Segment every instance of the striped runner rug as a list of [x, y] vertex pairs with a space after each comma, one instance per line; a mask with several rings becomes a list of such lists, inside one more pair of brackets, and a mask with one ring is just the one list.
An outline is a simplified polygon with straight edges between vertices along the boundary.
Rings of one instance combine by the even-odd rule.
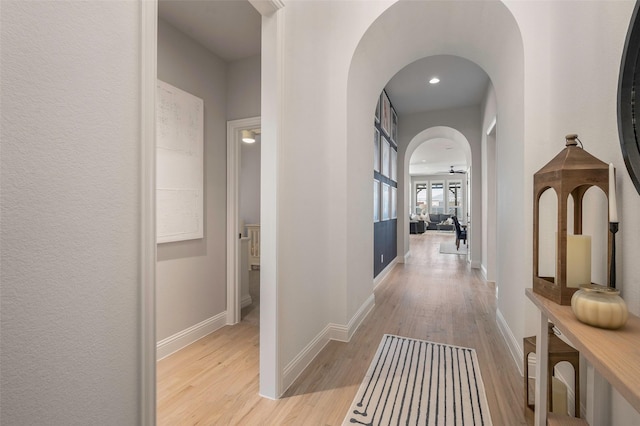
[[355, 424], [370, 425], [474, 425], [492, 425], [491, 419], [476, 354], [474, 349], [459, 347], [385, 334], [344, 421], [342, 426]]

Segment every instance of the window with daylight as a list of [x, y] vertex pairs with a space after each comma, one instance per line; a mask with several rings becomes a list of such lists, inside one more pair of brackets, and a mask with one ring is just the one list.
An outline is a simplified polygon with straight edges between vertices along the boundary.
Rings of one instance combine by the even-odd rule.
[[444, 182], [431, 182], [431, 202], [430, 213], [437, 214], [445, 214]]
[[427, 205], [428, 200], [427, 183], [416, 183], [415, 214], [421, 214], [423, 209], [422, 205]]
[[454, 215], [461, 219], [463, 211], [463, 204], [462, 181], [448, 181], [448, 197], [447, 201], [448, 209], [448, 214]]

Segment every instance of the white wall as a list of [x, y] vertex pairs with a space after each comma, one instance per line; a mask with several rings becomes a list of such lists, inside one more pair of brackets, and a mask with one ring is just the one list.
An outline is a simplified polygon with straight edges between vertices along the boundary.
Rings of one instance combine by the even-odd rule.
[[[525, 162], [526, 190], [532, 193], [532, 175], [564, 148], [564, 136], [569, 133], [578, 133], [587, 151], [603, 161], [612, 162], [617, 169], [618, 201], [621, 231], [617, 235], [618, 282], [631, 312], [640, 314], [640, 264], [633, 258], [640, 248], [639, 239], [628, 237], [640, 234], [640, 225], [635, 219], [640, 208], [640, 199], [626, 171], [619, 145], [616, 109], [617, 87], [622, 51], [634, 3], [630, 1], [608, 2], [527, 2], [509, 1], [508, 5], [518, 21], [522, 32], [527, 66], [525, 85], [525, 125], [527, 129], [525, 140]], [[640, 424], [640, 416], [636, 413], [616, 413], [611, 425]], [[525, 197], [525, 223], [532, 223], [532, 196]], [[508, 304], [523, 307], [515, 296], [500, 301], [501, 309]], [[624, 406], [619, 395], [614, 391], [614, 405]], [[533, 334], [533, 322], [528, 320], [526, 333]], [[531, 247], [531, 233], [527, 233], [525, 245]], [[571, 31], [566, 31], [566, 22], [580, 23], [571, 27]], [[525, 303], [530, 312], [530, 303]]]
[[227, 93], [226, 98], [227, 120], [233, 120], [260, 116], [261, 102], [261, 60], [260, 55], [227, 63]]
[[2, 106], [1, 212], [2, 327], [0, 424], [7, 425], [47, 424], [52, 425], [140, 424], [140, 334], [139, 330], [140, 210], [140, 5], [135, 2], [41, 2], [3, 1], [1, 22]]
[[[283, 369], [304, 353], [329, 324], [346, 324], [372, 295], [372, 225], [364, 213], [372, 207], [370, 128], [376, 97], [395, 72], [416, 59], [437, 54], [454, 54], [471, 60], [482, 66], [501, 90], [504, 125], [501, 133], [507, 141], [503, 154], [507, 160], [502, 172], [521, 171], [522, 151], [522, 92], [523, 61], [521, 41], [515, 22], [507, 9], [498, 2], [374, 2], [291, 2], [277, 13], [277, 19], [267, 21], [274, 36], [273, 57], [263, 56], [263, 70], [276, 74], [269, 88], [263, 83], [263, 124], [268, 115], [276, 120], [268, 136], [263, 135], [263, 182], [274, 188], [275, 200], [266, 216], [276, 215], [274, 232], [277, 236], [268, 248], [277, 260], [264, 291], [279, 308], [277, 319], [270, 318], [270, 324], [278, 324], [276, 330], [269, 330], [278, 342], [276, 368]], [[522, 282], [526, 271], [513, 251], [505, 249], [506, 268], [510, 274], [504, 281]], [[522, 205], [522, 177], [510, 177], [504, 185], [516, 192], [515, 209]], [[522, 223], [512, 205], [504, 226], [513, 236]], [[310, 222], [314, 227], [313, 240], [308, 243], [290, 230], [306, 227]], [[272, 102], [265, 97], [267, 92], [282, 102]], [[524, 286], [516, 289], [522, 301]], [[478, 111], [476, 127], [480, 128], [480, 116]], [[480, 166], [474, 167], [480, 180]], [[318, 272], [317, 264], [327, 265]], [[265, 218], [264, 201], [261, 214]], [[315, 187], [313, 194], [306, 190]]]
[[[527, 113], [525, 119], [528, 124], [526, 160], [527, 178], [532, 188], [533, 174], [564, 148], [564, 136], [569, 133], [578, 133], [587, 151], [605, 162], [612, 162], [617, 169], [618, 197], [619, 214], [628, 218], [619, 218], [626, 231], [617, 235], [618, 252], [623, 254], [618, 261], [618, 273], [631, 310], [640, 313], [640, 285], [637, 262], [633, 263], [631, 253], [637, 250], [635, 239], [624, 238], [624, 234], [631, 235], [639, 230], [635, 220], [629, 220], [640, 205], [640, 200], [626, 171], [619, 146], [616, 108], [617, 86], [622, 50], [634, 2], [629, 1], [611, 2], [543, 2], [536, 6], [515, 1], [507, 3], [519, 21], [522, 30], [531, 77], [525, 80]], [[570, 32], [562, 31], [557, 24], [570, 16], [582, 23]]]
[[[265, 160], [277, 163], [276, 207], [277, 211], [277, 277], [270, 276], [268, 286], [260, 291], [268, 293], [277, 288], [278, 317], [279, 367], [284, 370], [330, 323], [345, 324], [349, 321], [346, 313], [347, 253], [349, 249], [347, 242], [347, 162], [345, 136], [346, 79], [353, 50], [366, 26], [381, 9], [380, 3], [342, 2], [291, 2], [278, 12], [281, 26], [277, 29], [286, 39], [286, 54], [278, 64], [283, 87], [274, 87], [282, 97], [277, 124], [277, 141], [269, 141], [264, 133], [262, 142], [263, 168], [262, 181], [265, 185]], [[367, 265], [364, 269], [368, 286], [351, 312], [355, 312], [372, 293], [373, 266], [371, 257], [373, 236], [371, 217], [361, 212], [371, 210], [372, 201], [357, 213], [367, 231], [368, 246], [358, 243], [353, 249]], [[366, 172], [371, 179], [371, 157], [367, 157]], [[303, 235], [296, 231], [312, 226], [313, 232]], [[263, 124], [266, 120], [265, 100], [263, 96]], [[265, 201], [261, 205], [263, 223], [265, 218]], [[263, 52], [263, 70], [268, 59]], [[349, 163], [349, 169], [361, 166]], [[373, 99], [369, 116], [373, 116]], [[263, 95], [267, 89], [263, 82]], [[371, 150], [360, 155], [372, 154]], [[261, 292], [261, 303], [265, 302]]]
[[[272, 32], [284, 35], [286, 43], [267, 45], [285, 56], [261, 59], [279, 76], [281, 85], [264, 89], [280, 101], [261, 99], [262, 105], [277, 105], [266, 155], [270, 169], [262, 172], [277, 206], [266, 215], [274, 227], [266, 237], [276, 248], [266, 269], [273, 281], [261, 301], [280, 305], [278, 330], [269, 330], [269, 337], [278, 343], [279, 358], [271, 364], [281, 371], [330, 323], [345, 324], [372, 293], [372, 224], [361, 216], [372, 207], [370, 124], [376, 97], [395, 71], [416, 59], [435, 54], [457, 54], [485, 68], [495, 87], [497, 108], [498, 254], [499, 309], [516, 341], [533, 330], [523, 311], [531, 308], [523, 293], [531, 284], [532, 230], [521, 225], [532, 221], [532, 175], [561, 149], [565, 133], [578, 132], [588, 151], [618, 168], [620, 220], [618, 271], [621, 288], [632, 312], [640, 313], [640, 265], [635, 260], [640, 224], [633, 220], [640, 207], [640, 199], [625, 171], [618, 143], [615, 102], [620, 58], [633, 2], [513, 2], [508, 0], [509, 11], [499, 2], [290, 2]], [[139, 4], [123, 2], [37, 3], [2, 1], [3, 154], [2, 159], [2, 387], [13, 391], [1, 399], [3, 424], [31, 424], [35, 416], [52, 424], [137, 424], [139, 418], [138, 343], [139, 125]], [[315, 226], [313, 244], [304, 242], [290, 230]], [[636, 413], [614, 413], [614, 424], [638, 424]], [[300, 190], [318, 182], [314, 196]], [[227, 107], [221, 107], [220, 127], [224, 129]], [[614, 406], [625, 406], [614, 394]]]
[[[408, 165], [411, 154], [417, 146], [409, 146], [416, 136], [425, 130], [441, 126], [448, 127], [461, 133], [468, 145], [465, 150], [470, 157], [471, 174], [464, 177], [470, 177], [471, 185], [464, 191], [471, 190], [472, 206], [466, 206], [465, 211], [471, 215], [471, 222], [469, 240], [471, 251], [471, 261], [474, 266], [480, 266], [481, 257], [482, 214], [481, 179], [481, 118], [479, 106], [468, 107], [412, 114], [400, 117], [399, 134], [399, 169], [404, 170], [400, 174], [399, 184], [404, 188], [407, 170], [404, 165]], [[398, 245], [400, 253], [407, 253], [409, 249], [409, 237], [408, 224], [402, 211], [399, 211], [399, 229], [404, 230], [399, 233]], [[408, 204], [404, 201], [398, 205], [403, 207]]]
[[[269, 323], [278, 324], [277, 329], [268, 331], [278, 340], [276, 368], [283, 369], [304, 353], [330, 323], [346, 324], [372, 295], [372, 224], [365, 216], [372, 206], [370, 129], [377, 96], [395, 72], [417, 59], [436, 54], [453, 54], [472, 60], [484, 68], [499, 89], [504, 126], [501, 132], [509, 142], [503, 149], [505, 186], [517, 194], [503, 225], [511, 236], [521, 227], [519, 208], [522, 204], [522, 177], [517, 178], [522, 162], [522, 92], [523, 61], [521, 41], [513, 18], [504, 6], [496, 2], [374, 2], [292, 2], [280, 11], [270, 30], [274, 37], [275, 56], [269, 57], [263, 52], [263, 68], [275, 73], [274, 83], [268, 90], [263, 82], [263, 124], [268, 114], [276, 120], [269, 134], [273, 141], [263, 134], [263, 181], [273, 188], [276, 199], [266, 215], [276, 214], [275, 229], [278, 238], [271, 241], [277, 263], [269, 276], [269, 283], [263, 290], [279, 308], [277, 319], [271, 318]], [[522, 282], [526, 272], [516, 254], [504, 247], [505, 281]], [[314, 227], [313, 239], [308, 243], [290, 230], [305, 228], [310, 222]], [[282, 102], [272, 102], [264, 97], [267, 92]], [[523, 301], [523, 287], [518, 287], [517, 293]], [[480, 128], [479, 109], [475, 127]], [[478, 180], [481, 167], [474, 167]], [[317, 264], [327, 265], [318, 271]], [[479, 129], [474, 137], [479, 141]], [[313, 194], [306, 190], [315, 187]]]
[[[481, 151], [482, 177], [481, 187], [482, 195], [482, 253], [481, 268], [485, 277], [488, 281], [495, 282], [496, 278], [496, 238], [497, 234], [496, 189], [496, 131], [497, 115], [496, 95], [493, 85], [489, 84], [481, 107], [482, 113], [482, 147]], [[486, 135], [492, 124], [491, 135]]]
[[[354, 56], [349, 76], [348, 133], [350, 144], [359, 145], [362, 152], [368, 144], [367, 124], [369, 120], [367, 106], [373, 102], [374, 95], [396, 71], [417, 59], [438, 54], [451, 54], [466, 58], [476, 63], [485, 70], [497, 88], [499, 113], [502, 118], [499, 131], [505, 142], [498, 147], [504, 160], [499, 174], [503, 176], [503, 191], [512, 194], [510, 208], [504, 208], [499, 219], [507, 236], [520, 233], [523, 204], [522, 150], [523, 112], [522, 97], [523, 61], [521, 41], [515, 21], [507, 9], [498, 2], [398, 2], [389, 8], [368, 30]], [[516, 286], [529, 278], [524, 266], [526, 257], [507, 248], [512, 241], [504, 240], [500, 276], [513, 287], [512, 292], [520, 303], [524, 303], [524, 286]], [[370, 205], [370, 196], [364, 189], [369, 183], [368, 176], [354, 172], [349, 174], [349, 186], [355, 190], [349, 192], [349, 200], [355, 204]], [[521, 334], [524, 319], [514, 311], [509, 317], [515, 324], [517, 334]], [[481, 167], [473, 167], [473, 181], [480, 181]], [[371, 52], [375, 52], [388, 59], [382, 65]], [[399, 130], [401, 135], [408, 129], [401, 118]], [[349, 276], [350, 286], [360, 281]], [[358, 160], [354, 157], [348, 156], [349, 164]], [[405, 200], [399, 200], [399, 205], [405, 206]], [[355, 240], [363, 237], [349, 234]], [[362, 195], [356, 195], [358, 186]], [[400, 177], [406, 172], [399, 169]]]
[[[227, 63], [227, 93], [226, 98], [227, 120], [233, 120], [261, 116], [261, 57], [259, 55]], [[245, 224], [260, 224], [260, 163], [261, 137], [257, 136], [255, 144], [241, 144], [241, 164], [239, 190], [239, 212], [240, 220]]]
[[156, 283], [156, 321], [158, 342], [203, 321], [210, 319], [226, 310], [226, 83], [226, 63], [163, 20], [159, 20], [158, 31], [158, 78], [204, 100], [204, 145], [205, 237], [201, 239], [159, 244]]
[[239, 217], [243, 224], [260, 224], [260, 153], [261, 149], [260, 136], [258, 136], [255, 143], [251, 144], [242, 143], [241, 148], [241, 158], [239, 190]]
[[[227, 120], [233, 120], [261, 116], [261, 58], [259, 54], [258, 56], [238, 60], [227, 64], [227, 95], [226, 100]], [[255, 144], [241, 144], [241, 164], [239, 190], [239, 212], [240, 220], [245, 224], [260, 224], [260, 165], [261, 137], [257, 136]]]

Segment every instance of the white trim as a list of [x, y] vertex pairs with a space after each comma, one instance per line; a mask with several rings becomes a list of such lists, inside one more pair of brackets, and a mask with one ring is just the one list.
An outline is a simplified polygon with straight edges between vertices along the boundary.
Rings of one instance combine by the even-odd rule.
[[180, 350], [213, 332], [218, 330], [226, 325], [226, 311], [212, 317], [179, 332], [162, 340], [157, 343], [157, 359], [158, 361]]
[[140, 393], [138, 402], [140, 409], [140, 425], [151, 426], [156, 424], [156, 340], [155, 299], [156, 249], [156, 202], [155, 198], [156, 174], [155, 104], [157, 73], [157, 0], [140, 1], [140, 49], [141, 53], [140, 64], [140, 188], [140, 253], [140, 287], [139, 291], [140, 303], [139, 308], [140, 344], [139, 373]]
[[[554, 373], [554, 377], [558, 378], [565, 386], [567, 390], [567, 416], [572, 411], [571, 408], [575, 406], [575, 398], [574, 383], [569, 384], [569, 382], [559, 369], [556, 369]], [[584, 418], [586, 413], [585, 407], [580, 402], [579, 408], [581, 417]], [[575, 374], [581, 374], [578, 370]]]
[[492, 133], [497, 122], [497, 116], [494, 116], [494, 117], [487, 127], [486, 134], [487, 136], [491, 134]]
[[398, 257], [396, 257], [374, 278], [373, 282], [373, 286], [374, 290], [381, 284], [385, 281], [391, 271], [398, 261]]
[[586, 385], [585, 383], [586, 394], [584, 397], [586, 407], [581, 406], [581, 411], [584, 410], [582, 416], [592, 425], [603, 425], [610, 424], [610, 419], [612, 419], [612, 386], [597, 370], [592, 364], [587, 361], [586, 364]]
[[276, 12], [280, 9], [284, 7], [284, 2], [281, 0], [249, 0], [249, 1], [259, 13], [263, 16], [269, 16]]
[[261, 185], [260, 217], [261, 233], [260, 314], [260, 353], [259, 392], [260, 396], [271, 399], [278, 399], [282, 394], [282, 365], [280, 353], [281, 342], [279, 336], [279, 267], [278, 263], [279, 248], [278, 239], [282, 229], [279, 222], [280, 186], [282, 179], [281, 172], [278, 166], [279, 159], [284, 157], [282, 150], [281, 132], [286, 114], [284, 90], [286, 78], [284, 72], [287, 59], [285, 41], [285, 14], [280, 11], [268, 17], [262, 16], [261, 81], [261, 168], [260, 173]]
[[470, 261], [471, 268], [474, 269], [481, 269], [482, 266], [480, 261], [476, 260], [472, 260], [474, 261]]
[[281, 395], [286, 391], [315, 358], [331, 339], [331, 324], [329, 324], [289, 363], [283, 370], [281, 385]]
[[375, 296], [371, 294], [351, 319], [346, 326], [337, 324], [330, 323], [284, 368], [282, 382], [283, 387], [282, 394], [286, 391], [318, 355], [330, 340], [334, 340], [344, 342], [349, 342], [351, 338], [362, 322], [375, 306]]
[[227, 245], [227, 264], [226, 268], [227, 276], [227, 325], [233, 325], [240, 321], [242, 303], [240, 287], [240, 259], [238, 255], [239, 241], [238, 235], [239, 213], [238, 209], [239, 197], [239, 180], [241, 153], [240, 154], [241, 134], [242, 130], [246, 130], [259, 128], [261, 123], [260, 117], [227, 121]]
[[330, 339], [343, 342], [349, 342], [356, 330], [357, 330], [364, 320], [375, 306], [375, 298], [374, 294], [371, 294], [351, 319], [346, 326], [337, 324], [329, 324], [330, 332]]
[[505, 319], [501, 313], [499, 309], [496, 312], [496, 321], [499, 329], [507, 345], [519, 371], [521, 376], [524, 376], [523, 365], [522, 361], [524, 356], [523, 350], [515, 337], [511, 331]]
[[[513, 358], [515, 359], [521, 376], [524, 377], [525, 372], [523, 363], [524, 359], [524, 351], [520, 347], [507, 325], [505, 320], [500, 311], [497, 311], [496, 319], [497, 319], [498, 326], [509, 348]], [[573, 384], [569, 384], [569, 381], [564, 377], [559, 369], [556, 369], [554, 375], [567, 387], [567, 408], [574, 407], [575, 395], [573, 388]], [[528, 366], [529, 378], [536, 378], [537, 353], [532, 352], [528, 360]], [[584, 407], [581, 406], [582, 417], [584, 418]], [[580, 374], [579, 370], [576, 374]]]
[[[531, 352], [528, 361], [528, 378], [531, 379], [535, 379], [536, 357], [536, 352]], [[523, 370], [522, 376], [524, 376], [524, 372]], [[523, 352], [523, 356], [524, 358], [524, 354]]]
[[411, 256], [411, 251], [409, 250], [403, 257], [399, 263], [408, 263], [408, 261]]
[[247, 295], [241, 299], [241, 308], [244, 308], [251, 305], [252, 303], [252, 299], [250, 295]]
[[481, 269], [481, 273], [485, 281], [490, 282], [487, 278], [488, 271], [487, 270], [485, 265], [483, 263], [480, 268]]

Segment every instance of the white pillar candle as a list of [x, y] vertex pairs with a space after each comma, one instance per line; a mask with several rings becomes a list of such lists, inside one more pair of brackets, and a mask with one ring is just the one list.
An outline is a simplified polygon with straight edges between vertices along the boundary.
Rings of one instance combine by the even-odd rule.
[[586, 235], [567, 235], [567, 266], [567, 287], [578, 288], [580, 284], [591, 284], [591, 237]]
[[616, 189], [614, 168], [613, 163], [609, 163], [609, 195], [608, 193], [609, 200], [609, 222], [613, 222], [617, 223], [618, 221], [617, 207], [616, 194]]

